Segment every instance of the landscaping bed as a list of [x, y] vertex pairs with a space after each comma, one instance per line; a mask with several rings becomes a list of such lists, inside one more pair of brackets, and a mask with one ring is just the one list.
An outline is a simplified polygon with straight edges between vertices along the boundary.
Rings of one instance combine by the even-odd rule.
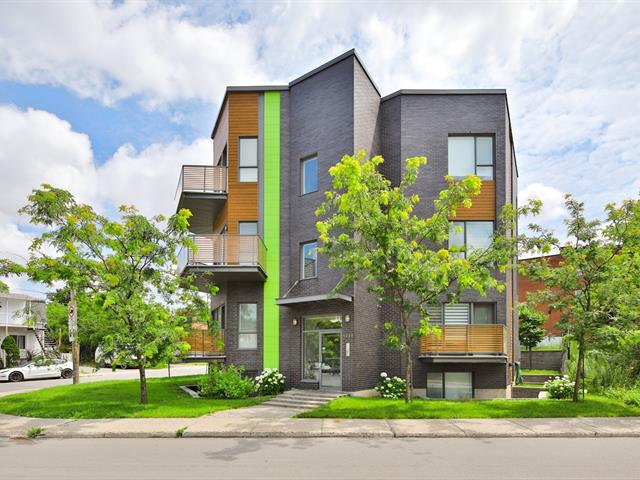
[[621, 401], [602, 397], [589, 395], [586, 400], [575, 403], [568, 400], [480, 400], [458, 401], [415, 399], [412, 404], [406, 405], [404, 401], [380, 398], [367, 398], [343, 397], [310, 411], [299, 414], [299, 418], [349, 418], [372, 419], [444, 419], [467, 418], [541, 418], [564, 417], [609, 417], [640, 416], [640, 407], [627, 405]]
[[148, 379], [148, 389], [149, 403], [145, 405], [139, 404], [139, 380], [131, 380], [94, 382], [77, 385], [68, 385], [7, 396], [0, 398], [0, 413], [22, 416], [48, 418], [93, 419], [100, 418], [155, 418], [196, 417], [224, 410], [256, 405], [270, 398], [265, 396], [242, 399], [222, 399], [192, 398], [179, 388], [183, 385], [192, 385], [197, 383], [201, 376], [184, 376], [180, 377]]

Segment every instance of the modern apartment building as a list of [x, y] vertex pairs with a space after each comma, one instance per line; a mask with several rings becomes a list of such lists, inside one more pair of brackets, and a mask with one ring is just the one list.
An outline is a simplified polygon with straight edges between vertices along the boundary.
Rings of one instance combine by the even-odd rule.
[[[8, 293], [0, 293], [0, 346], [6, 337], [13, 336], [20, 351], [20, 359], [26, 359], [42, 352], [45, 347], [46, 306], [44, 301], [27, 295]], [[6, 365], [5, 352], [0, 349], [0, 365]]]
[[[206, 339], [203, 331], [196, 347], [205, 356], [216, 357], [255, 372], [267, 367], [279, 367], [291, 387], [340, 389], [346, 392], [373, 388], [383, 370], [392, 376], [404, 374], [400, 355], [383, 347], [381, 323], [393, 317], [393, 308], [380, 304], [361, 281], [345, 291], [333, 292], [342, 272], [328, 268], [328, 260], [317, 253], [316, 210], [332, 183], [327, 170], [343, 156], [364, 149], [371, 155], [384, 155], [384, 173], [394, 183], [402, 179], [404, 158], [425, 154], [429, 160], [416, 185], [422, 199], [420, 214], [430, 215], [432, 201], [446, 185], [444, 175], [463, 176], [477, 173], [483, 180], [482, 191], [470, 209], [462, 209], [454, 220], [463, 229], [450, 240], [472, 247], [485, 245], [497, 222], [496, 214], [506, 202], [515, 203], [517, 173], [505, 90], [400, 90], [383, 98], [355, 51], [350, 51], [282, 86], [228, 87], [213, 128], [213, 163], [206, 166], [183, 166], [178, 187], [178, 208], [189, 208], [194, 214], [191, 227], [199, 251], [182, 256], [180, 268], [187, 273], [212, 272], [221, 292], [212, 301], [212, 315], [221, 325], [220, 338]], [[434, 397], [508, 397], [517, 355], [516, 277], [509, 273], [501, 275], [507, 286], [504, 293], [492, 292], [485, 298], [473, 293], [464, 294], [460, 303], [435, 305], [431, 317], [442, 324], [441, 338], [424, 338], [414, 352], [416, 393]]]

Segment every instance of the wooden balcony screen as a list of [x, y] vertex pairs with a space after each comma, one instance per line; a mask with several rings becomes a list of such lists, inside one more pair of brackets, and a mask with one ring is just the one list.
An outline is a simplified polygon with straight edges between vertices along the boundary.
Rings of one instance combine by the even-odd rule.
[[220, 355], [224, 354], [224, 331], [220, 330], [212, 333], [205, 325], [204, 329], [193, 327], [186, 340], [191, 347], [187, 355], [190, 357], [203, 357]]
[[421, 338], [420, 348], [421, 354], [502, 354], [506, 353], [505, 342], [505, 326], [500, 324], [491, 324], [487, 325], [440, 325], [441, 332], [440, 339], [433, 335], [425, 336]]
[[192, 237], [198, 248], [197, 252], [188, 252], [188, 265], [219, 265], [224, 266], [259, 265], [265, 268], [266, 250], [263, 241], [259, 236], [255, 235], [210, 234], [208, 235], [195, 235]]

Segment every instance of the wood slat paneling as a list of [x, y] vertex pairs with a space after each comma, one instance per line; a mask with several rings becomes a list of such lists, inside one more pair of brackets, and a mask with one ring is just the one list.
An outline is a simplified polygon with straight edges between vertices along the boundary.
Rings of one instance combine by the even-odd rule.
[[505, 325], [495, 324], [491, 325], [440, 325], [441, 333], [439, 338], [435, 335], [422, 336], [420, 345], [421, 353], [428, 354], [438, 354], [443, 353], [454, 354], [483, 353], [492, 354], [505, 353]]
[[242, 183], [238, 181], [239, 149], [239, 137], [257, 137], [259, 132], [258, 120], [258, 102], [259, 94], [255, 92], [230, 92], [227, 99], [229, 108], [228, 123], [229, 134], [228, 143], [228, 205], [226, 221], [229, 233], [238, 233], [238, 221], [258, 221], [258, 183]]
[[461, 207], [458, 208], [455, 220], [495, 220], [496, 216], [496, 191], [495, 180], [483, 180], [479, 195], [472, 197], [472, 204], [471, 208]]

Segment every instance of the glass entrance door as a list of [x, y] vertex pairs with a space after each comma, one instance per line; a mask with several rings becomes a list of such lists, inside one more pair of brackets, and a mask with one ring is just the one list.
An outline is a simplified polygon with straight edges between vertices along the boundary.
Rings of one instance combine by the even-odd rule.
[[341, 333], [323, 333], [321, 335], [321, 371], [320, 386], [330, 388], [341, 388]]

